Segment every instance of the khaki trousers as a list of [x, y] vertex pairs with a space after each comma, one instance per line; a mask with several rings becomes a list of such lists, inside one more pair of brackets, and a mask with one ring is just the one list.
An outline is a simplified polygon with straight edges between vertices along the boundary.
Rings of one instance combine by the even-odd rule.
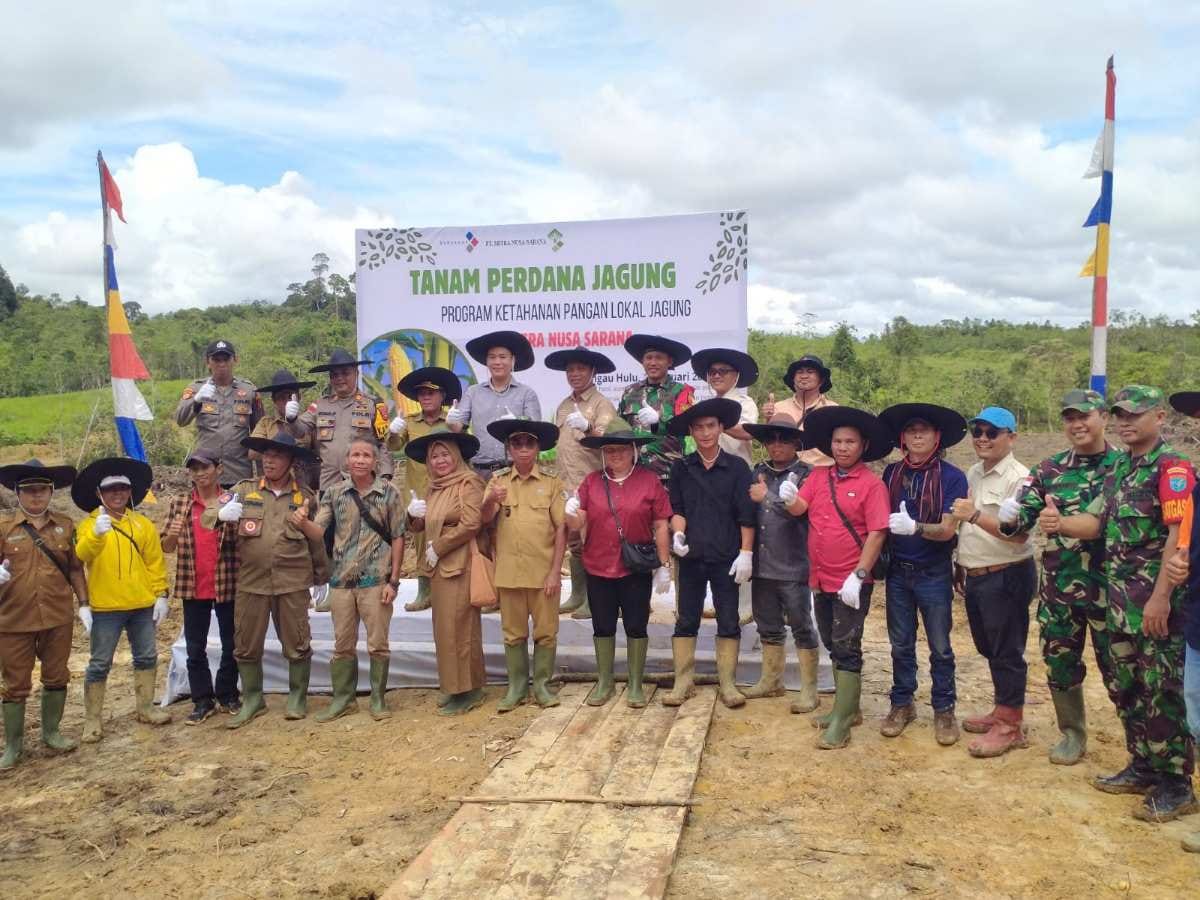
[[482, 688], [485, 683], [485, 677], [480, 610], [470, 604], [469, 571], [451, 577], [445, 577], [435, 571], [431, 578], [430, 596], [434, 637], [440, 688], [446, 693], [455, 694]]
[[394, 604], [383, 604], [381, 600], [384, 589], [383, 584], [371, 587], [359, 588], [330, 588], [331, 608], [334, 631], [334, 646], [333, 659], [355, 659], [360, 620], [365, 626], [369, 656], [387, 659], [390, 653], [389, 630]]
[[533, 635], [535, 644], [541, 646], [555, 644], [559, 628], [559, 609], [560, 597], [558, 592], [548, 598], [543, 589], [515, 588], [498, 588], [503, 641], [507, 645], [519, 645], [528, 642], [529, 620], [533, 619]]
[[309, 622], [310, 595], [308, 589], [274, 595], [267, 595], [237, 591], [234, 608], [235, 638], [235, 659], [240, 662], [258, 662], [262, 660], [264, 643], [269, 619], [273, 621], [285, 658], [293, 662], [311, 657], [311, 634]]
[[44, 688], [65, 688], [70, 680], [68, 662], [72, 646], [73, 622], [43, 630], [27, 632], [0, 632], [0, 673], [3, 679], [2, 699], [8, 702], [20, 702], [26, 700], [32, 689], [32, 674], [35, 658], [41, 662], [41, 681]]

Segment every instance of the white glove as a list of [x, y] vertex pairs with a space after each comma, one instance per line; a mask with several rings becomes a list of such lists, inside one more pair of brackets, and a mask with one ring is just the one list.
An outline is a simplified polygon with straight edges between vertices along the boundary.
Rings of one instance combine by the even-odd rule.
[[846, 578], [839, 592], [839, 599], [846, 605], [856, 610], [860, 608], [860, 591], [863, 583], [853, 571]]
[[235, 496], [218, 510], [217, 519], [223, 522], [234, 522], [239, 520], [243, 513], [243, 505]]
[[729, 573], [739, 585], [744, 584], [751, 579], [753, 571], [753, 552], [748, 550], [741, 550], [738, 556], [731, 566]]
[[297, 395], [293, 394], [285, 406], [285, 417], [288, 422], [293, 421], [299, 416], [300, 408]]
[[1001, 502], [999, 506], [998, 517], [1000, 522], [1004, 524], [1012, 524], [1017, 522], [1021, 506], [1020, 502], [1012, 497], [1006, 497]]
[[157, 598], [154, 604], [152, 615], [152, 620], [156, 626], [165, 618], [168, 610], [168, 597], [164, 595]]
[[425, 553], [425, 559], [430, 568], [433, 568], [437, 566], [439, 560], [439, 556], [435, 551], [432, 542], [427, 542]]
[[674, 533], [672, 540], [672, 549], [676, 556], [681, 557], [685, 557], [689, 553], [690, 549], [686, 542], [686, 536], [684, 532], [678, 531]]
[[310, 595], [311, 605], [313, 609], [319, 609], [321, 605], [325, 600], [329, 592], [329, 584], [314, 585], [309, 589]]
[[10, 562], [8, 559], [4, 559], [0, 564], [0, 586], [7, 584], [11, 580], [12, 576], [10, 570]]
[[654, 593], [659, 594], [664, 594], [668, 592], [671, 586], [671, 572], [669, 566], [662, 566], [655, 570], [653, 585]]
[[498, 420], [515, 420], [517, 417], [511, 410], [507, 405], [504, 406], [505, 411], [504, 414], [498, 417]]
[[577, 495], [573, 494], [566, 501], [564, 510], [566, 515], [570, 517], [576, 516], [580, 510], [580, 502]]
[[912, 535], [916, 533], [916, 529], [917, 523], [911, 516], [908, 511], [906, 502], [902, 502], [899, 511], [889, 515], [889, 529], [892, 534], [901, 535]]
[[86, 635], [91, 633], [93, 622], [93, 614], [89, 605], [81, 605], [78, 610], [78, 617], [84, 628]]
[[465, 424], [467, 417], [465, 413], [458, 408], [458, 401], [454, 400], [446, 416], [447, 424], [460, 426]]
[[93, 524], [93, 532], [98, 537], [108, 533], [112, 527], [112, 519], [106, 511], [101, 511], [96, 517]]
[[197, 391], [193, 398], [194, 402], [199, 403], [211, 400], [215, 398], [217, 393], [215, 386], [211, 380], [204, 383]]
[[587, 419], [579, 409], [577, 403], [574, 407], [574, 411], [565, 417], [564, 424], [569, 427], [585, 432], [589, 429], [590, 425]]
[[414, 490], [411, 494], [411, 498], [406, 510], [409, 517], [415, 519], [425, 518], [427, 510], [427, 504], [425, 500], [418, 498]]
[[786, 480], [780, 483], [778, 491], [781, 502], [786, 506], [792, 506], [798, 495], [798, 489], [795, 483], [790, 480]]
[[649, 429], [660, 421], [660, 413], [652, 407], [648, 406], [643, 406], [635, 415], [635, 419], [638, 425], [644, 429]]
[[403, 415], [398, 415], [390, 421], [388, 428], [390, 434], [398, 435], [404, 432], [406, 428], [406, 421]]

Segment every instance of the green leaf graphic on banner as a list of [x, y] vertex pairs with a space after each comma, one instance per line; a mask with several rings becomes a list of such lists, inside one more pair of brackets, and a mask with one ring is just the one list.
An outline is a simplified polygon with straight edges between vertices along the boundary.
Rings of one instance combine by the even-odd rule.
[[745, 211], [736, 212], [730, 211], [721, 214], [719, 226], [722, 230], [716, 244], [716, 251], [708, 256], [710, 267], [705, 270], [695, 286], [702, 294], [707, 294], [715, 290], [721, 284], [740, 279], [740, 273], [748, 269], [748, 224], [745, 220]]

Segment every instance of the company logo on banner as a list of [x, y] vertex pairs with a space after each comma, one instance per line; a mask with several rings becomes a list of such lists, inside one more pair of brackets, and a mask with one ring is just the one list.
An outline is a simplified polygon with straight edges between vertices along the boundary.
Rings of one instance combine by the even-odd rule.
[[[745, 350], [747, 335], [748, 215], [743, 211], [635, 219], [516, 225], [362, 230], [356, 231], [358, 338], [363, 357], [373, 362], [364, 369], [364, 382], [382, 398], [398, 405], [401, 398], [391, 387], [414, 368], [432, 364], [453, 370], [466, 386], [488, 377], [486, 368], [467, 357], [466, 341], [493, 330], [516, 330], [526, 335], [535, 351], [536, 365], [514, 377], [538, 391], [544, 418], [551, 419], [558, 404], [569, 392], [563, 373], [547, 370], [541, 362], [549, 352], [579, 345], [604, 353], [616, 364], [616, 372], [596, 377], [598, 388], [616, 404], [625, 388], [643, 378], [642, 367], [622, 347], [632, 333], [662, 334], [698, 350], [715, 345]], [[671, 377], [698, 385], [689, 363], [673, 369]]]

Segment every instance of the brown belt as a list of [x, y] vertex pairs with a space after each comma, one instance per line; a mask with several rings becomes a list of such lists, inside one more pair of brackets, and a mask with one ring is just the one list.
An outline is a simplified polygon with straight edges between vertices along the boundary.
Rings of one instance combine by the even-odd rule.
[[975, 568], [966, 568], [965, 570], [967, 577], [977, 577], [1002, 571], [1012, 566], [1024, 563], [1027, 560], [1023, 559], [1006, 563]]

